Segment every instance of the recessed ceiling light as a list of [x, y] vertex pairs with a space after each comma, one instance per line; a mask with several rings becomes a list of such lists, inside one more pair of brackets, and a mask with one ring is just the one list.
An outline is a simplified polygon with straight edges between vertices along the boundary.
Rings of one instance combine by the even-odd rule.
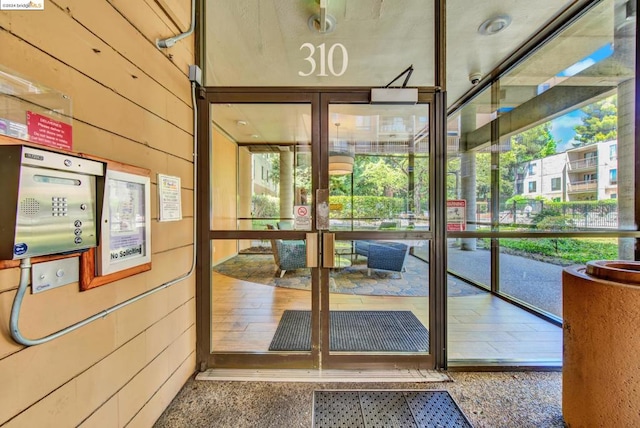
[[246, 126], [247, 124], [247, 122], [243, 120], [237, 120], [236, 123], [238, 126]]
[[259, 137], [259, 135], [257, 134], [252, 134], [251, 137], [255, 139], [258, 139]]
[[510, 25], [511, 21], [511, 17], [508, 15], [500, 15], [488, 19], [482, 23], [478, 29], [478, 33], [482, 35], [492, 35], [500, 32], [506, 29]]

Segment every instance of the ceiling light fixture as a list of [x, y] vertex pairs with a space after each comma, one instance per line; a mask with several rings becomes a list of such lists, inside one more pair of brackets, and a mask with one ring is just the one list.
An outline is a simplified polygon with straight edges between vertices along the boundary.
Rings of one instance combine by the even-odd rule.
[[336, 139], [329, 153], [329, 175], [344, 175], [353, 173], [354, 156], [350, 149], [348, 141], [341, 142], [339, 139], [339, 131], [340, 123], [335, 123], [336, 129]]
[[308, 26], [311, 31], [320, 33], [325, 34], [333, 32], [335, 28], [336, 22], [335, 18], [330, 15], [326, 15], [324, 22], [324, 31], [321, 24], [322, 20], [321, 16], [317, 14], [313, 14], [308, 20]]
[[488, 19], [481, 24], [478, 29], [478, 33], [482, 35], [491, 35], [496, 34], [506, 29], [511, 23], [511, 17], [505, 14], [493, 17]]
[[342, 156], [333, 152], [330, 152], [329, 163], [329, 175], [345, 175], [353, 173], [353, 168], [354, 158], [348, 155]]
[[307, 23], [309, 28], [312, 32], [317, 32], [323, 34], [330, 33], [334, 31], [336, 23], [335, 17], [334, 17], [327, 12], [329, 0], [315, 0], [319, 5], [319, 13], [313, 15], [309, 18]]
[[237, 120], [236, 122], [237, 126], [246, 126], [247, 124], [247, 122], [243, 120]]

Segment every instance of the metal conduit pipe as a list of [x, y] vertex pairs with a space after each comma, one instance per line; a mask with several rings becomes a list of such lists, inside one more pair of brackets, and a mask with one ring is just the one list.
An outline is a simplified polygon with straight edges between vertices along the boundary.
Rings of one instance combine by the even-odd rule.
[[196, 16], [196, 0], [192, 0], [191, 5], [191, 24], [189, 29], [185, 32], [172, 37], [167, 38], [163, 39], [158, 39], [156, 42], [156, 46], [161, 49], [164, 48], [168, 48], [174, 45], [178, 41], [189, 36], [194, 32], [196, 23], [195, 14]]
[[19, 326], [19, 321], [20, 311], [23, 299], [30, 281], [31, 262], [30, 258], [22, 259], [20, 265], [21, 272], [19, 286], [12, 307], [10, 318], [10, 333], [14, 341], [22, 345], [29, 346], [39, 345], [60, 337], [94, 321], [105, 317], [115, 311], [140, 300], [148, 296], [171, 286], [191, 276], [195, 270], [196, 262], [196, 240], [197, 236], [196, 227], [197, 223], [196, 219], [197, 207], [197, 141], [198, 137], [197, 124], [196, 83], [191, 81], [192, 91], [193, 115], [194, 130], [193, 141], [193, 181], [194, 185], [193, 208], [193, 254], [191, 266], [188, 272], [176, 278], [100, 312], [81, 321], [42, 338], [36, 339], [29, 339], [24, 337], [20, 331]]

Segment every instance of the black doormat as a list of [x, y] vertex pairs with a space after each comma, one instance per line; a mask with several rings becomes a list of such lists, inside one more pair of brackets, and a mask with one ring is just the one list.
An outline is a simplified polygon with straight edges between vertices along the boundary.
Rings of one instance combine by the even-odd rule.
[[[429, 332], [411, 311], [330, 311], [330, 340], [329, 347], [330, 351], [400, 352], [429, 352]], [[311, 351], [311, 311], [285, 310], [269, 347], [269, 351]]]
[[472, 427], [470, 422], [447, 391], [439, 390], [394, 391], [348, 390], [338, 391], [315, 391], [313, 409], [313, 428], [338, 427], [434, 427], [465, 428]]

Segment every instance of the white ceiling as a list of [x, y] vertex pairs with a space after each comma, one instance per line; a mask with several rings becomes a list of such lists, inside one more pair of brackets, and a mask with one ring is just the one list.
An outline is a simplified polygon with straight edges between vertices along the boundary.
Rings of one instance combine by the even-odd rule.
[[[408, 86], [429, 86], [434, 84], [434, 25], [433, 2], [420, 0], [328, 0], [327, 12], [337, 20], [333, 31], [324, 35], [309, 29], [307, 20], [320, 10], [315, 0], [236, 0], [207, 2], [207, 35], [205, 44], [207, 57], [206, 85], [214, 86], [384, 86], [411, 64], [415, 67]], [[571, 2], [554, 0], [447, 0], [447, 88], [449, 100], [454, 101], [470, 89], [469, 73], [479, 72], [485, 75]], [[325, 44], [326, 52], [334, 44], [341, 43], [348, 52], [348, 66], [344, 75], [336, 77], [326, 70], [327, 76], [299, 76], [298, 72], [307, 73], [311, 66], [303, 59], [310, 53], [307, 48], [300, 48], [304, 43]], [[504, 13], [512, 17], [512, 24], [500, 34], [481, 36], [477, 30], [484, 20]], [[342, 65], [340, 51], [334, 50], [335, 70]]]
[[[308, 19], [319, 11], [318, 0], [221, 0], [206, 2], [205, 85], [210, 86], [349, 86], [382, 87], [411, 65], [415, 68], [407, 86], [432, 86], [434, 82], [434, 2], [422, 0], [328, 0], [328, 13], [334, 17], [336, 23], [331, 33], [321, 34], [309, 28]], [[470, 73], [478, 72], [485, 76], [554, 17], [574, 1], [546, 0], [447, 0], [447, 17], [446, 88], [450, 105], [462, 97], [472, 88], [469, 78]], [[214, 121], [237, 141], [292, 141], [310, 130], [300, 131], [299, 126], [306, 126], [311, 113], [304, 107], [279, 107], [270, 112], [250, 106], [234, 105], [214, 111]], [[485, 19], [505, 14], [511, 16], [511, 26], [495, 35], [480, 35], [478, 29]], [[333, 70], [339, 72], [344, 66], [345, 72], [339, 76], [332, 76], [329, 64], [325, 63], [325, 76], [318, 76], [320, 67], [318, 53], [323, 43], [326, 54], [333, 45]], [[316, 72], [308, 76], [300, 76], [310, 71], [311, 65], [305, 58], [311, 52], [305, 43], [315, 47]], [[342, 52], [337, 44], [341, 44], [348, 55], [348, 62], [344, 64]], [[529, 75], [520, 75], [520, 79], [536, 80], [529, 69]], [[542, 75], [549, 76], [544, 64], [539, 64]], [[247, 125], [237, 126], [238, 119], [246, 121]], [[297, 118], [284, 118], [292, 113]], [[393, 85], [402, 84], [404, 77]]]

